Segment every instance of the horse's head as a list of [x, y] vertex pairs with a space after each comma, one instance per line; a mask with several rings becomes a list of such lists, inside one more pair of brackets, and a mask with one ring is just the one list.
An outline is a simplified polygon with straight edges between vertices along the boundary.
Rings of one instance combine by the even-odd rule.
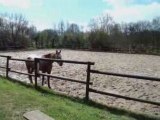
[[[57, 51], [59, 50], [56, 50], [55, 59], [63, 60], [62, 59], [61, 52], [61, 50]], [[63, 62], [62, 61], [58, 61], [60, 62], [56, 62], [61, 66], [63, 65]]]

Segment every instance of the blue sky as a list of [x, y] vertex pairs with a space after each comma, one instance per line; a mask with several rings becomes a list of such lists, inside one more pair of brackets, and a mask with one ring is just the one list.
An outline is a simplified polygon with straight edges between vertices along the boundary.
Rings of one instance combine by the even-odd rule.
[[53, 28], [55, 22], [56, 25], [60, 20], [76, 23], [87, 28], [87, 24], [89, 23], [90, 19], [94, 18], [103, 14], [109, 13], [114, 19], [115, 21], [120, 23], [123, 22], [132, 22], [140, 20], [150, 20], [157, 16], [160, 16], [160, 0], [0, 0], [0, 13], [18, 13], [22, 14], [28, 19], [30, 23], [35, 25], [38, 29], [38, 30], [42, 30], [46, 28]]

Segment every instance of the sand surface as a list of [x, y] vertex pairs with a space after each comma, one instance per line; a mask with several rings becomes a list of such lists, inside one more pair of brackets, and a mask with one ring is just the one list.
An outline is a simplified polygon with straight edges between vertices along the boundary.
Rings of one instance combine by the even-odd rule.
[[[100, 52], [78, 51], [72, 50], [62, 50], [62, 55], [63, 59], [68, 60], [88, 61], [95, 62], [95, 65], [91, 67], [94, 69], [104, 71], [120, 73], [128, 74], [139, 75], [154, 77], [160, 77], [160, 56], [147, 55], [129, 54], [114, 53]], [[93, 74], [91, 76], [91, 80], [93, 83], [92, 88], [113, 93], [144, 99], [160, 102], [160, 82], [145, 81], [143, 80], [125, 78], [109, 76]], [[141, 112], [149, 114], [154, 115], [160, 116], [160, 106], [153, 105], [121, 99], [92, 93], [90, 93], [90, 98], [95, 101], [105, 104], [109, 106], [117, 107], [126, 109], [137, 112]], [[86, 66], [82, 65], [69, 64], [65, 63], [61, 68], [57, 63], [53, 63], [53, 67], [52, 74], [54, 75], [76, 79], [86, 81]], [[85, 85], [77, 83], [69, 82], [55, 79], [51, 79], [51, 86], [53, 90], [69, 95], [80, 97], [85, 97]], [[54, 50], [35, 50], [37, 51], [4, 52], [0, 52], [1, 55], [9, 55], [15, 58], [27, 58], [30, 54], [41, 55], [48, 53], [56, 51]], [[10, 61], [10, 67], [14, 70], [26, 72], [26, 67], [24, 62]], [[29, 82], [28, 77], [26, 76], [13, 73], [10, 73], [9, 76], [25, 82]], [[5, 58], [0, 58], [0, 66], [4, 66], [6, 61]], [[0, 74], [6, 74], [1, 68]], [[41, 82], [39, 79], [39, 85]]]

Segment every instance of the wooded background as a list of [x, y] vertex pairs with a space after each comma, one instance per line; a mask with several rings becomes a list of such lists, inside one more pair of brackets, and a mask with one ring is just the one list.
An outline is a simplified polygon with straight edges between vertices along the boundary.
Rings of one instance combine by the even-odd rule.
[[22, 49], [35, 48], [39, 49], [46, 48], [61, 48], [80, 49], [84, 49], [100, 51], [124, 52], [129, 53], [139, 53], [160, 54], [160, 17], [156, 17], [150, 21], [146, 21], [146, 20], [129, 23], [122, 23], [120, 24], [115, 22], [112, 17], [108, 14], [100, 16], [94, 19], [91, 19], [88, 25], [88, 30], [84, 31], [82, 27], [77, 24], [60, 21], [58, 24], [54, 25], [53, 29], [46, 29], [42, 31], [38, 31], [35, 26], [29, 24], [28, 20], [26, 20], [24, 16], [20, 14], [0, 14], [0, 50], [17, 49]]

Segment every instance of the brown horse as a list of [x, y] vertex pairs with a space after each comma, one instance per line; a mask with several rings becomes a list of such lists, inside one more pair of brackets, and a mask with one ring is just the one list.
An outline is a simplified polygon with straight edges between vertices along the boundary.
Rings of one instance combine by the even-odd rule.
[[[38, 72], [41, 71], [43, 72], [41, 73], [45, 73], [50, 74], [52, 69], [52, 63], [54, 62], [48, 61], [40, 60], [38, 66]], [[51, 53], [40, 56], [41, 57], [35, 56], [31, 56], [26, 59], [30, 60], [34, 60], [34, 58], [43, 58], [58, 59], [62, 59], [61, 53], [61, 49], [60, 51], [56, 50], [56, 53]], [[26, 61], [26, 65], [28, 72], [28, 73], [32, 74], [35, 69], [34, 64], [34, 62]], [[50, 85], [50, 77], [47, 76], [48, 86], [50, 88], [51, 88]], [[62, 66], [63, 64], [63, 62], [61, 61], [56, 62], [60, 65], [58, 66]], [[32, 78], [31, 74], [30, 76], [29, 74], [29, 79], [31, 83], [33, 83]], [[42, 86], [44, 83], [44, 74], [42, 77]]]

